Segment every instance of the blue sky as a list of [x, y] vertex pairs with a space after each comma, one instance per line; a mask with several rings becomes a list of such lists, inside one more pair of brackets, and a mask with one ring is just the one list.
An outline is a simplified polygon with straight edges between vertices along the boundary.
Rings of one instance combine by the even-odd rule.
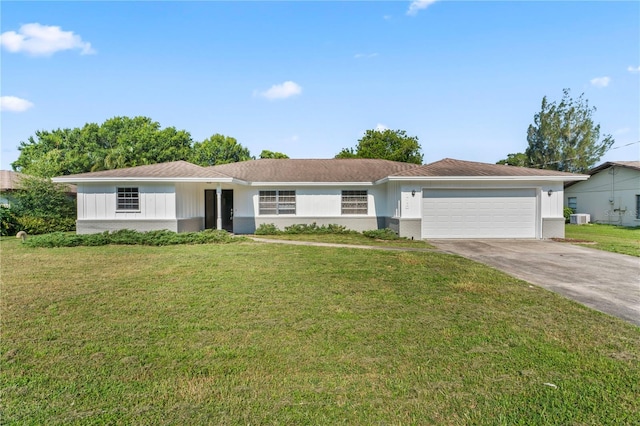
[[640, 2], [442, 1], [418, 2], [403, 1], [301, 2], [2, 2], [1, 31], [1, 167], [6, 170], [18, 156], [17, 146], [39, 130], [80, 127], [89, 122], [101, 123], [114, 116], [148, 116], [162, 125], [187, 130], [197, 142], [218, 132], [235, 138], [257, 156], [264, 149], [283, 152], [294, 158], [331, 158], [345, 147], [353, 147], [367, 128], [401, 129], [419, 138], [426, 162], [449, 158], [493, 163], [527, 147], [526, 132], [545, 95], [552, 101], [561, 100], [563, 88], [569, 88], [575, 99], [583, 92], [590, 105], [598, 107], [594, 117], [603, 134], [613, 134], [617, 145], [602, 160], [640, 160]]

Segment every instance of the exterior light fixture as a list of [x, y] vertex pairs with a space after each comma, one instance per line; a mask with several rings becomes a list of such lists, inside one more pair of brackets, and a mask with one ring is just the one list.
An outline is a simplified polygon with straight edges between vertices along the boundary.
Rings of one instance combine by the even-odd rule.
[[412, 198], [413, 196], [414, 198], [416, 193], [415, 189], [411, 191]]
[[551, 188], [547, 193], [549, 197], [552, 195], [553, 191]]

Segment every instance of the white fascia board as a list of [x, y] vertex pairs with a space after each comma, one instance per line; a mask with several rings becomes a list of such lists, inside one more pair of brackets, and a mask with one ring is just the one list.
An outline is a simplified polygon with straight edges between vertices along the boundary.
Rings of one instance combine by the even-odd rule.
[[233, 183], [233, 178], [204, 178], [200, 177], [194, 178], [168, 178], [146, 177], [139, 177], [135, 178], [131, 177], [120, 177], [98, 178], [81, 178], [77, 179], [61, 177], [52, 178], [52, 181], [56, 183], [71, 183], [75, 184], [80, 183], [106, 183], [123, 182], [160, 183], [165, 183], [170, 182], [174, 183], [179, 182], [208, 183]]
[[302, 187], [322, 187], [333, 186], [337, 187], [354, 186], [373, 186], [376, 184], [372, 182], [249, 182], [247, 183], [249, 186], [260, 187], [273, 187], [277, 186]]
[[433, 181], [437, 182], [450, 181], [460, 182], [469, 181], [473, 182], [478, 181], [499, 181], [503, 182], [522, 181], [553, 181], [557, 182], [580, 181], [586, 180], [590, 177], [587, 175], [577, 175], [569, 177], [563, 176], [461, 176], [415, 177], [404, 176], [400, 177], [390, 177], [379, 180], [375, 183], [383, 183], [386, 181], [397, 181], [401, 182], [412, 181], [420, 181], [422, 182]]

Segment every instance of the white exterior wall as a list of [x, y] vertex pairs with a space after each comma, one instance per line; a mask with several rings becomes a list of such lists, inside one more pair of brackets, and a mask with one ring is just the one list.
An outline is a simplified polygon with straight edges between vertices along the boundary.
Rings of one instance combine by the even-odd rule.
[[[202, 184], [186, 183], [175, 183], [176, 201], [176, 217], [179, 219], [185, 219], [199, 217], [204, 217], [204, 190], [209, 188]], [[215, 187], [210, 188], [215, 190]]]
[[[457, 181], [433, 181], [421, 182], [418, 181], [414, 182], [403, 182], [401, 188], [401, 217], [409, 219], [422, 218], [422, 190], [431, 188], [434, 189], [487, 189], [530, 188], [540, 191], [540, 213], [542, 218], [556, 218], [563, 217], [563, 182], [510, 181]], [[549, 190], [552, 190], [551, 196], [547, 195]], [[415, 190], [415, 196], [411, 194]]]
[[577, 205], [576, 213], [589, 213], [591, 222], [629, 226], [640, 226], [640, 221], [637, 217], [636, 206], [636, 195], [640, 195], [640, 171], [624, 167], [615, 166], [601, 171], [593, 175], [586, 181], [578, 182], [566, 189], [564, 196], [564, 201], [567, 206], [569, 197], [576, 197]]
[[[384, 185], [379, 186], [327, 187], [305, 187], [301, 188], [291, 187], [234, 187], [234, 215], [241, 217], [269, 217], [259, 214], [259, 190], [296, 190], [296, 212], [295, 217], [311, 218], [316, 217], [348, 217], [341, 214], [341, 198], [342, 190], [366, 190], [368, 194], [368, 217], [386, 216], [388, 210], [386, 199], [387, 191]], [[354, 217], [362, 217], [365, 215], [354, 215]]]
[[[176, 196], [174, 184], [153, 184], [117, 183], [108, 185], [98, 184], [81, 184], [77, 186], [77, 204], [78, 220], [106, 220], [149, 219], [176, 219]], [[116, 212], [116, 191], [117, 187], [137, 187], [139, 190], [140, 210], [133, 212]]]

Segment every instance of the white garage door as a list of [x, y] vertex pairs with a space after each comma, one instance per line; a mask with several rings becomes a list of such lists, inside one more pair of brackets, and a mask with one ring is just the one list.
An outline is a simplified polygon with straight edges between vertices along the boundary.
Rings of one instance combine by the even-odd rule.
[[475, 189], [471, 190], [441, 189], [424, 189], [423, 194], [423, 206], [422, 237], [434, 239], [441, 238], [536, 238], [536, 191], [532, 189]]

